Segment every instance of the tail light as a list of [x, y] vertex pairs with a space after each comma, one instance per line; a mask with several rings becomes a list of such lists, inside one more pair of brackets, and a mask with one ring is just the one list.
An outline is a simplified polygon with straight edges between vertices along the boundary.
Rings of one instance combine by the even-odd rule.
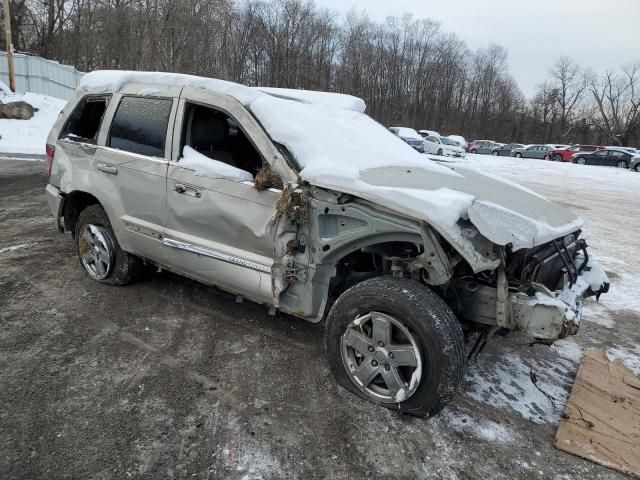
[[47, 143], [46, 147], [45, 168], [46, 166], [47, 175], [50, 176], [51, 174], [52, 167], [55, 153], [55, 146], [48, 144]]

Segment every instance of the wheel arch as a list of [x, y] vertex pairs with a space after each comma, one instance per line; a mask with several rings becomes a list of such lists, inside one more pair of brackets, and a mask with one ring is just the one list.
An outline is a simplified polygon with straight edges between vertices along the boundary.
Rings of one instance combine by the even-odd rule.
[[64, 228], [71, 233], [72, 237], [75, 237], [75, 229], [78, 218], [81, 212], [90, 205], [102, 205], [102, 203], [93, 195], [87, 192], [79, 190], [74, 190], [64, 195], [64, 201], [62, 209], [62, 214], [64, 221]]
[[382, 264], [372, 269], [355, 269], [347, 274], [342, 271], [349, 263], [361, 261], [368, 255], [373, 258], [374, 254], [365, 252], [365, 250], [383, 249], [387, 248], [391, 250], [410, 244], [416, 246], [418, 251], [424, 252], [427, 241], [420, 233], [407, 231], [381, 233], [364, 237], [355, 238], [351, 241], [342, 245], [338, 248], [329, 250], [317, 266], [313, 282], [315, 286], [314, 290], [315, 304], [321, 306], [314, 321], [318, 321], [325, 318], [334, 302], [345, 291], [349, 288], [370, 278], [383, 275]]

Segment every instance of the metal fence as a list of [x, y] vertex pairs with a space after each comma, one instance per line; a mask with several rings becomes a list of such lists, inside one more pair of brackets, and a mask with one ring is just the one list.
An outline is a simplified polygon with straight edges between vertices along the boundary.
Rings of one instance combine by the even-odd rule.
[[[84, 74], [73, 67], [62, 64], [36, 56], [15, 53], [14, 58], [14, 67], [17, 92], [32, 92], [68, 100]], [[8, 85], [8, 65], [5, 52], [0, 52], [0, 80]]]

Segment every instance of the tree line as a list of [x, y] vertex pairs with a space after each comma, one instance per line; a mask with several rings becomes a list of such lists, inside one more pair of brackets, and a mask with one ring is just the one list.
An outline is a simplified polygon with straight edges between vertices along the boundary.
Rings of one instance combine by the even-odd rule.
[[474, 51], [452, 33], [445, 32], [437, 22], [408, 16], [392, 17], [383, 22], [372, 21], [363, 13], [352, 12], [343, 16], [317, 6], [313, 0], [10, 0], [14, 48], [51, 58], [85, 71], [104, 68], [179, 72], [226, 79], [244, 84], [332, 91], [355, 95], [366, 100], [369, 115], [384, 124], [437, 130], [445, 134], [461, 134], [468, 138], [485, 138], [526, 143], [558, 143], [640, 144], [640, 62], [623, 66], [619, 70], [597, 74], [581, 68], [569, 58], [561, 58], [549, 69], [547, 81], [540, 85], [532, 98], [527, 100], [509, 72], [506, 49], [493, 43]]

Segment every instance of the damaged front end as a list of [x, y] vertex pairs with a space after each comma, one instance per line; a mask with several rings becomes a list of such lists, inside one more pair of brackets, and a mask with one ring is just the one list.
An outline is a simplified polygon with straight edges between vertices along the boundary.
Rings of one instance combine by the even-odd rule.
[[452, 289], [457, 312], [465, 320], [512, 330], [524, 331], [541, 340], [552, 341], [576, 333], [581, 321], [583, 300], [591, 296], [598, 297], [609, 290], [609, 279], [598, 263], [588, 255], [586, 241], [579, 238], [580, 231], [534, 248], [511, 251], [510, 247], [500, 247], [501, 264], [495, 271], [460, 277], [453, 282]]

